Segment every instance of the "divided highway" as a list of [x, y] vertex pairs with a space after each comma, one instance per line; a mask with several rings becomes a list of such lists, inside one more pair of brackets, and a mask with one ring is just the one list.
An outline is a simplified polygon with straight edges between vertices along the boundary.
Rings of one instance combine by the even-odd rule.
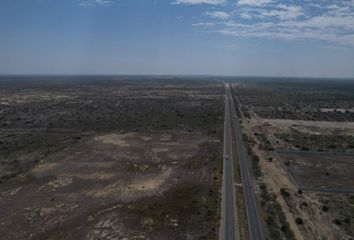
[[226, 94], [229, 101], [228, 108], [231, 108], [231, 123], [235, 131], [235, 135], [237, 156], [240, 166], [241, 178], [243, 187], [247, 217], [248, 222], [249, 234], [251, 240], [260, 240], [264, 239], [263, 236], [262, 228], [254, 191], [254, 188], [248, 162], [248, 155], [242, 138], [242, 134], [239, 122], [239, 118], [237, 116], [233, 99], [231, 93], [229, 83], [226, 86]]
[[234, 240], [239, 239], [238, 233], [239, 233], [238, 229], [236, 209], [236, 197], [234, 181], [233, 160], [233, 153], [232, 133], [231, 129], [230, 106], [230, 94], [226, 94], [225, 99], [225, 112], [224, 135], [224, 151], [223, 174], [222, 192], [221, 221], [220, 236], [220, 240]]

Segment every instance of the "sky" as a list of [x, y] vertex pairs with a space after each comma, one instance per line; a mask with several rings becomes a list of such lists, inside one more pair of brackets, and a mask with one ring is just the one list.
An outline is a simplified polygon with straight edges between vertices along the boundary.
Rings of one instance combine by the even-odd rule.
[[107, 74], [210, 75], [241, 76], [317, 77], [354, 78], [354, 0], [25, 0], [1, 0], [0, 7], [0, 74]]

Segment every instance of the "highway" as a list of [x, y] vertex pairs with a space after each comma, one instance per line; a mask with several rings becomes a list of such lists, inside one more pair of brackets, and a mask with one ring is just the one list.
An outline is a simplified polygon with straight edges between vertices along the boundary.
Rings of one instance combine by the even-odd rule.
[[231, 128], [230, 107], [230, 103], [229, 94], [225, 94], [225, 112], [224, 135], [224, 152], [223, 173], [221, 215], [220, 240], [235, 240], [239, 239], [238, 232], [237, 216], [236, 207], [236, 198], [233, 165], [233, 153], [232, 133]]
[[228, 108], [231, 108], [231, 124], [234, 129], [236, 144], [236, 148], [237, 156], [240, 166], [241, 177], [244, 193], [245, 202], [249, 232], [249, 236], [251, 240], [260, 240], [264, 239], [263, 236], [262, 228], [254, 191], [254, 188], [248, 160], [249, 158], [242, 138], [242, 134], [239, 122], [239, 118], [237, 116], [233, 99], [231, 93], [229, 83], [226, 86], [226, 94], [229, 101]]

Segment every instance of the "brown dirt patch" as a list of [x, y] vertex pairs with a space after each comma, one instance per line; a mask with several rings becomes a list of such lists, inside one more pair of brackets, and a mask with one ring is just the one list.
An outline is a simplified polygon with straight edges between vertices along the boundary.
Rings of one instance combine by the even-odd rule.
[[[195, 234], [194, 230], [190, 232], [180, 225], [174, 225], [170, 228], [156, 232], [163, 224], [160, 213], [155, 210], [156, 215], [152, 221], [143, 221], [140, 217], [142, 199], [153, 197], [162, 198], [170, 188], [177, 184], [181, 186], [191, 183], [205, 185], [207, 190], [213, 179], [213, 175], [209, 174], [205, 177], [207, 172], [213, 172], [216, 165], [216, 158], [208, 164], [209, 159], [204, 157], [202, 145], [219, 146], [220, 142], [198, 133], [172, 132], [170, 133], [127, 133], [123, 134], [111, 133], [94, 136], [50, 156], [27, 174], [1, 185], [0, 192], [0, 231], [4, 240], [15, 239], [146, 239], [156, 235], [156, 239], [177, 239], [165, 236], [174, 236], [173, 232], [177, 231], [181, 233]], [[175, 216], [177, 220], [167, 220], [180, 222], [190, 221], [188, 215]], [[145, 228], [152, 229], [146, 232]], [[170, 207], [163, 211], [169, 211]]]

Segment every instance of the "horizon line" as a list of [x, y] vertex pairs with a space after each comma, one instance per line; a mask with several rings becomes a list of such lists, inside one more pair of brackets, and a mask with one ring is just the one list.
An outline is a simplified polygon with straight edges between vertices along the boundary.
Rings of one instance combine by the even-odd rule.
[[225, 75], [203, 74], [0, 74], [0, 78], [5, 77], [173, 77], [188, 78], [186, 77], [201, 78], [205, 77], [208, 78], [274, 78], [278, 79], [282, 78], [287, 79], [324, 79], [333, 80], [337, 79], [350, 80], [354, 80], [354, 77], [338, 77], [304, 76], [292, 76], [258, 75]]

